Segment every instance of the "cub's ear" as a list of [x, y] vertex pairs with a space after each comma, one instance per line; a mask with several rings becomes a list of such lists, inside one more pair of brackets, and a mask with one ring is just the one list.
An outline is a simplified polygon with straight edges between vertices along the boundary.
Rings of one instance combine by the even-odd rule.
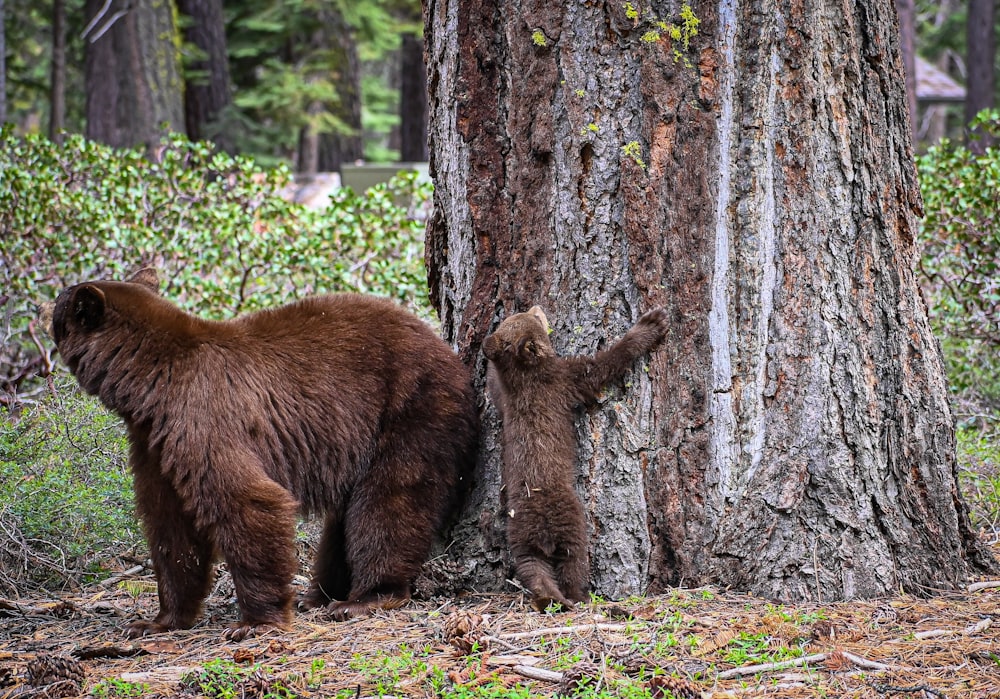
[[489, 360], [495, 361], [499, 357], [503, 350], [503, 343], [494, 333], [486, 338], [482, 346], [482, 350], [485, 357]]
[[159, 283], [158, 274], [155, 268], [151, 267], [146, 267], [135, 272], [132, 276], [124, 281], [131, 283], [138, 284], [147, 288], [156, 293], [159, 293]]
[[90, 285], [82, 285], [75, 290], [70, 305], [72, 316], [78, 325], [87, 331], [91, 331], [99, 327], [104, 317], [106, 304], [104, 292], [98, 288]]

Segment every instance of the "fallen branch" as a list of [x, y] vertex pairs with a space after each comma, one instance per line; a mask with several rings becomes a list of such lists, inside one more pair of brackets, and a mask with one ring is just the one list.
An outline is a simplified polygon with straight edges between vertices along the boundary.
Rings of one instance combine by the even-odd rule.
[[624, 624], [598, 624], [589, 624], [555, 627], [542, 628], [529, 631], [501, 634], [498, 638], [510, 640], [529, 638], [539, 636], [564, 634], [598, 630], [603, 631], [624, 631], [630, 627]]
[[760, 664], [735, 668], [721, 672], [717, 675], [718, 679], [729, 679], [737, 677], [756, 674], [762, 672], [768, 672], [806, 665], [810, 663], [820, 663], [826, 660], [829, 655], [826, 653], [820, 653], [789, 660], [776, 662]]
[[875, 671], [886, 671], [894, 668], [887, 665], [873, 661], [845, 651], [835, 651], [831, 653], [820, 653], [789, 660], [741, 667], [728, 670], [721, 672], [717, 675], [718, 679], [727, 679], [766, 672], [771, 672], [811, 664], [817, 664], [825, 662], [832, 656], [836, 654], [849, 661], [853, 664], [863, 669]]
[[971, 593], [987, 589], [1000, 588], [1000, 580], [996, 580], [992, 581], [985, 581], [968, 584], [967, 591]]
[[563, 674], [559, 672], [523, 665], [517, 665], [512, 667], [512, 671], [527, 678], [546, 682], [557, 683], [563, 681]]

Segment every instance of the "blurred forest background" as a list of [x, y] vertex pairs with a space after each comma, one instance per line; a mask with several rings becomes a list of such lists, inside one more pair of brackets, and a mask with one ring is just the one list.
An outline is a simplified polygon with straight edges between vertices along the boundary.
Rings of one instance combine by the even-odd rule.
[[[41, 132], [58, 142], [64, 130], [116, 147], [154, 145], [165, 132], [183, 133], [193, 140], [210, 139], [227, 153], [249, 155], [262, 164], [287, 163], [297, 172], [338, 171], [343, 162], [426, 161], [426, 107], [420, 3], [415, 0], [294, 0], [290, 2], [199, 0], [0, 0], [0, 59], [0, 122], [12, 123], [18, 133]], [[994, 106], [997, 83], [996, 0], [897, 0], [916, 139], [921, 146], [965, 135], [965, 127], [976, 113]]]
[[421, 10], [419, 0], [314, 0], [227, 2], [220, 0], [0, 0], [4, 31], [0, 39], [0, 121], [13, 124], [18, 133], [40, 132], [59, 142], [64, 130], [116, 147], [153, 146], [166, 132], [186, 134], [192, 140], [210, 139], [226, 153], [251, 155], [261, 165], [287, 162], [298, 172], [338, 171], [342, 162], [426, 161], [426, 120]]

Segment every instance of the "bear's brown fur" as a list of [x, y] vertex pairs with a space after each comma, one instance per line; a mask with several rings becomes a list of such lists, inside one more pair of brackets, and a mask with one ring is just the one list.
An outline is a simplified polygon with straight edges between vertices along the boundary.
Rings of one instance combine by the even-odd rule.
[[667, 330], [667, 315], [664, 309], [649, 310], [617, 344], [593, 357], [557, 357], [549, 339], [547, 318], [538, 306], [508, 318], [484, 341], [483, 350], [489, 362], [487, 388], [502, 420], [503, 467], [502, 476], [508, 514], [508, 543], [518, 578], [531, 591], [535, 607], [543, 611], [551, 602], [567, 607], [586, 598], [589, 578], [588, 538], [584, 510], [574, 488], [577, 449], [574, 415], [579, 408], [593, 405], [603, 387], [626, 373], [638, 358], [658, 346]]
[[183, 312], [158, 294], [156, 272], [146, 269], [125, 282], [98, 281], [65, 288], [55, 303], [52, 333], [62, 357], [83, 388], [121, 416], [128, 427], [137, 506], [148, 540], [158, 584], [160, 611], [153, 621], [137, 621], [126, 629], [130, 637], [191, 626], [209, 589], [211, 562], [219, 554], [227, 563], [235, 585], [242, 621], [226, 634], [238, 640], [266, 625], [286, 625], [291, 618], [295, 514], [322, 513], [327, 517], [305, 606], [328, 604], [336, 619], [403, 604], [437, 533], [456, 506], [462, 480], [471, 477], [478, 441], [478, 413], [468, 371], [447, 345], [424, 323], [387, 300], [351, 294], [316, 297], [224, 322], [208, 321]]

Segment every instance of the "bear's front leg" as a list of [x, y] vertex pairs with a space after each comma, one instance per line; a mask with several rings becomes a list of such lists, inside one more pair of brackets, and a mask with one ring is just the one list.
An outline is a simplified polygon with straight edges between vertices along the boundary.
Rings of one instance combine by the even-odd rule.
[[185, 511], [181, 499], [171, 483], [161, 473], [159, 463], [141, 448], [134, 445], [130, 459], [133, 472], [137, 510], [148, 542], [156, 578], [160, 610], [154, 620], [139, 620], [128, 625], [124, 632], [131, 638], [173, 630], [190, 628], [199, 614], [202, 602], [208, 593], [213, 552], [213, 547], [209, 538], [197, 529], [191, 515]]

